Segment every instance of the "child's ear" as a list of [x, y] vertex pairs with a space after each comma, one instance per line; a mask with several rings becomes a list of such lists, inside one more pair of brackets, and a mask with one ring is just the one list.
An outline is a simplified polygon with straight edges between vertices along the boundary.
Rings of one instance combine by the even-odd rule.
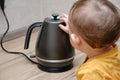
[[79, 47], [81, 43], [80, 37], [77, 35], [73, 33], [70, 35], [70, 36], [75, 45]]

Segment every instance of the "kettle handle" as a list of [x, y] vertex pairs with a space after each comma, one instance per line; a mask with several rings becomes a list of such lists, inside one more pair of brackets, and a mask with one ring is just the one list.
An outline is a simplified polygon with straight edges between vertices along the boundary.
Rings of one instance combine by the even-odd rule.
[[28, 49], [29, 45], [29, 43], [31, 36], [32, 30], [36, 27], [41, 27], [43, 23], [44, 22], [38, 22], [34, 23], [28, 28], [25, 41], [24, 49]]

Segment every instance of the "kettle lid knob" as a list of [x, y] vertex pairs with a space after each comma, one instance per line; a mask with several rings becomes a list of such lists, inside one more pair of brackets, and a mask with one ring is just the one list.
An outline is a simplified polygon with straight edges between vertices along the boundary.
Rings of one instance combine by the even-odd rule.
[[60, 18], [59, 14], [55, 13], [53, 15], [52, 13], [53, 20], [59, 20]]

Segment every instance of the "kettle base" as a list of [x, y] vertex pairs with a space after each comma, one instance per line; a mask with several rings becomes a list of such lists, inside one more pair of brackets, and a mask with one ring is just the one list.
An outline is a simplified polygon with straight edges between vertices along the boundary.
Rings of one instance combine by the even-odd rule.
[[53, 73], [62, 72], [69, 70], [73, 67], [73, 64], [72, 63], [68, 65], [63, 67], [47, 67], [39, 64], [38, 67], [40, 69], [44, 71]]

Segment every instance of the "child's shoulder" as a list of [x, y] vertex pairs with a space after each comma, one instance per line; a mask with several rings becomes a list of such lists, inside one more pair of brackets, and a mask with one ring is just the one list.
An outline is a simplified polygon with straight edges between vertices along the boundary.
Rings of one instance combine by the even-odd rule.
[[100, 70], [98, 69], [102, 68], [102, 64], [101, 60], [97, 59], [92, 59], [94, 60], [89, 60], [77, 68], [77, 70], [82, 72], [83, 71], [84, 73], [84, 70], [87, 74], [90, 70], [90, 72], [93, 71]]
[[[79, 76], [86, 76], [91, 78], [95, 76], [100, 77], [101, 77], [101, 80], [103, 80], [104, 77], [104, 79], [107, 78], [112, 78], [110, 80], [112, 79], [117, 80], [119, 80], [116, 78], [119, 78], [120, 80], [120, 63], [119, 65], [120, 61], [120, 56], [118, 56], [120, 53], [119, 51], [115, 54], [113, 55], [112, 55], [105, 57], [107, 56], [102, 57], [98, 57], [90, 59], [86, 62], [76, 69], [76, 75]], [[91, 80], [95, 80], [93, 79], [88, 79]], [[117, 57], [116, 55], [118, 53]]]
[[112, 71], [108, 70], [111, 68], [106, 67], [110, 65], [105, 66], [107, 65], [98, 60], [93, 60], [88, 62], [87, 62], [82, 65], [76, 69], [76, 74], [77, 78], [78, 78], [82, 77], [80, 78], [84, 80], [84, 79], [88, 80], [86, 79], [91, 80], [96, 80], [97, 79], [102, 80], [106, 78], [109, 78], [107, 79], [112, 80], [112, 76], [113, 77], [112, 75], [111, 77]]
[[100, 65], [98, 60], [93, 60], [88, 62], [87, 62], [83, 64], [79, 67], [76, 69], [76, 75], [78, 79], [82, 79], [85, 80], [83, 79], [88, 80], [86, 79], [91, 80], [97, 80], [95, 79], [103, 80], [103, 78], [98, 78], [101, 77], [103, 74], [103, 67], [100, 67], [103, 65]]

